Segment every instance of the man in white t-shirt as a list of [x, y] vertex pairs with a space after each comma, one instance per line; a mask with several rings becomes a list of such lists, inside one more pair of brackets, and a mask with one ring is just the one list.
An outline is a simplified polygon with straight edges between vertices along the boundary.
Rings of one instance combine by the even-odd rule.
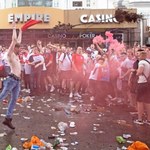
[[142, 124], [144, 123], [143, 120], [143, 115], [146, 110], [147, 115], [147, 119], [146, 122], [149, 126], [150, 124], [150, 95], [149, 91], [150, 87], [149, 82], [148, 84], [147, 80], [150, 75], [150, 63], [147, 59], [146, 61], [147, 56], [145, 51], [144, 51], [140, 53], [140, 60], [138, 64], [138, 66], [137, 75], [139, 76], [137, 88], [137, 102], [138, 116], [138, 120], [133, 121], [138, 124]]
[[[65, 91], [66, 91], [67, 87], [67, 80], [70, 80], [72, 75], [71, 73], [72, 69], [72, 57], [70, 53], [69, 53], [67, 48], [64, 46], [60, 48], [62, 49], [63, 52], [62, 54], [61, 52], [61, 54], [58, 61], [59, 63], [58, 68], [60, 73], [61, 87], [62, 88], [61, 91], [63, 95]], [[71, 88], [70, 86], [69, 89]]]
[[129, 96], [128, 98], [129, 94], [129, 90], [128, 83], [129, 75], [131, 71], [134, 61], [130, 58], [128, 56], [126, 52], [122, 52], [121, 55], [121, 62], [122, 60], [121, 64], [120, 68], [121, 66], [121, 74], [120, 78], [122, 81], [122, 92], [124, 100], [125, 103], [128, 104]]
[[88, 54], [89, 52], [91, 54], [91, 58], [94, 60], [95, 60], [97, 55], [98, 55], [98, 50], [95, 49], [95, 45], [93, 44], [91, 44], [90, 47], [89, 46], [86, 50]]

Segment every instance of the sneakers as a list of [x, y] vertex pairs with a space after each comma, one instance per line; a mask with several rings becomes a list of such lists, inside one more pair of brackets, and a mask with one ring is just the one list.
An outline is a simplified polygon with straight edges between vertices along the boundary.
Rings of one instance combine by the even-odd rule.
[[75, 93], [74, 96], [80, 98], [82, 97], [79, 93]]
[[139, 119], [135, 120], [134, 119], [134, 123], [139, 125], [143, 125], [145, 123], [141, 120], [137, 120]]
[[106, 96], [110, 99], [114, 98], [110, 95], [108, 95]]
[[69, 98], [72, 98], [73, 97], [73, 93], [72, 92], [69, 94]]
[[144, 123], [148, 125], [150, 125], [150, 121], [146, 120]]
[[91, 96], [90, 99], [90, 101], [94, 101], [94, 96]]
[[52, 92], [56, 89], [55, 88], [52, 84], [50, 91], [51, 92]]
[[150, 121], [146, 120], [144, 121], [140, 120], [136, 119], [138, 120], [134, 120], [134, 123], [140, 125], [147, 124], [145, 125], [150, 125]]
[[4, 119], [3, 124], [7, 126], [11, 129], [15, 129], [16, 128], [12, 125], [11, 120], [12, 122], [12, 118], [5, 118], [5, 121]]

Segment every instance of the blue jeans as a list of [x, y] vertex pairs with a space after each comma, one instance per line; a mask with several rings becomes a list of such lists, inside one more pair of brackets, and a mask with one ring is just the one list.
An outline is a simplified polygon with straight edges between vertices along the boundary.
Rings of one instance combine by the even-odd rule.
[[7, 79], [3, 81], [3, 88], [1, 93], [0, 94], [0, 101], [1, 101], [7, 97], [8, 93], [11, 93], [11, 98], [9, 102], [8, 107], [6, 114], [6, 118], [12, 118], [13, 112], [14, 106], [15, 108], [16, 101], [18, 98], [20, 90], [20, 82], [19, 80], [15, 80], [15, 79], [11, 77], [7, 77]]

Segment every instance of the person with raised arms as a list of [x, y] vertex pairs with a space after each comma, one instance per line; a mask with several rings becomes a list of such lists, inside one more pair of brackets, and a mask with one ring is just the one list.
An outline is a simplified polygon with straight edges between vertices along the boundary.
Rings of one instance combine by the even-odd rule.
[[22, 38], [22, 30], [20, 29], [18, 37], [17, 38], [16, 25], [13, 21], [12, 25], [13, 31], [12, 35], [12, 39], [11, 43], [9, 47], [7, 56], [9, 65], [11, 70], [9, 75], [7, 76], [6, 80], [3, 81], [3, 88], [0, 94], [0, 101], [1, 101], [7, 97], [8, 93], [12, 94], [11, 95], [9, 102], [8, 107], [6, 114], [5, 121], [4, 119], [3, 124], [7, 126], [12, 129], [16, 129], [15, 128], [12, 124], [12, 120], [13, 112], [16, 102], [16, 101], [18, 98], [20, 90], [21, 71], [21, 66], [20, 61], [18, 56], [20, 49], [20, 45]]

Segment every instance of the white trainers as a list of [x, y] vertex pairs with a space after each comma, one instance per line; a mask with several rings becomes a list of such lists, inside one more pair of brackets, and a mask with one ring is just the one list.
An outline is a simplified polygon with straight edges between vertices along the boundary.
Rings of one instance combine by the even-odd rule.
[[73, 93], [72, 92], [69, 94], [69, 98], [72, 98], [73, 97]]
[[150, 121], [146, 120], [144, 123], [148, 125], [150, 125]]
[[52, 84], [50, 91], [51, 92], [52, 92], [56, 89], [55, 88]]
[[91, 96], [90, 99], [90, 101], [94, 101], [94, 96]]
[[134, 119], [134, 123], [139, 125], [143, 125], [144, 124], [142, 120], [137, 120], [139, 119], [135, 120]]
[[79, 93], [75, 93], [74, 96], [80, 98], [82, 97]]

